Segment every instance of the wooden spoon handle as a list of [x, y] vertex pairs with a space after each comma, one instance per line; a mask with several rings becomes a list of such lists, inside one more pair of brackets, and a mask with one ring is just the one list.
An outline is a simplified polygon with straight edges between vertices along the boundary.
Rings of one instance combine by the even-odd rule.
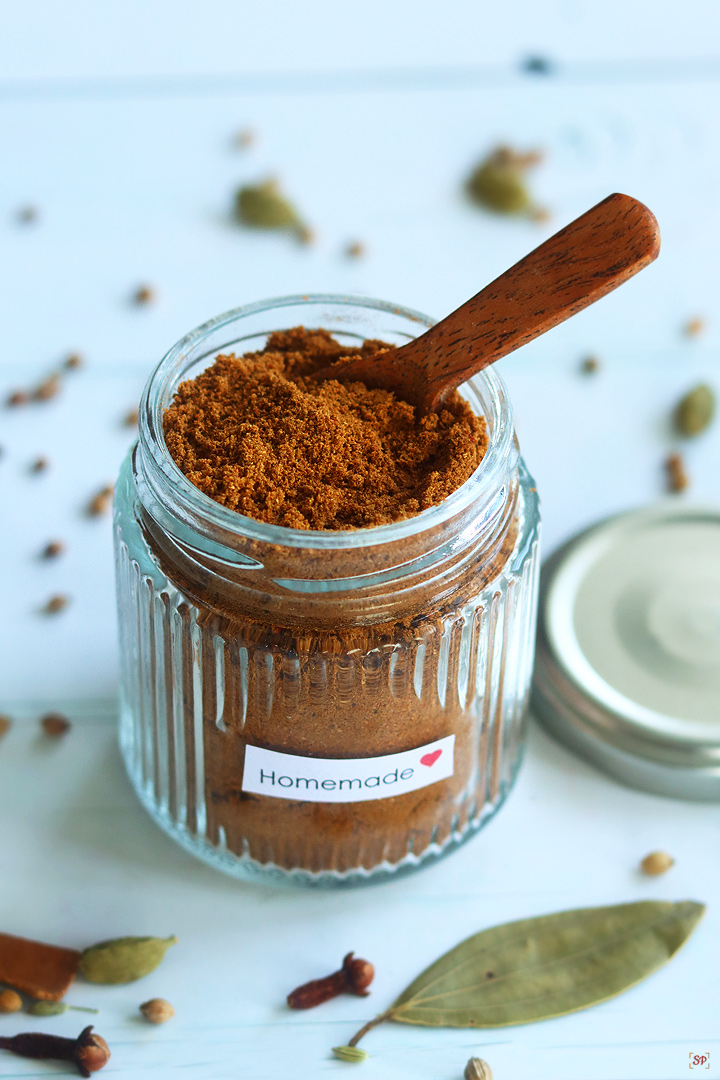
[[426, 409], [436, 408], [446, 394], [474, 374], [557, 325], [616, 288], [658, 257], [660, 241], [658, 222], [648, 208], [631, 197], [617, 193], [611, 195], [544, 242], [455, 311], [397, 353], [415, 386], [424, 383], [422, 400], [417, 403]]

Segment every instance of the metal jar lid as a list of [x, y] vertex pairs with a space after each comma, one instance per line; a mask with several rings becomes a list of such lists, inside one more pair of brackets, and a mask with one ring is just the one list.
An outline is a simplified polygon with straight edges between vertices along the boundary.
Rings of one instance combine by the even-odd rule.
[[586, 530], [559, 549], [544, 566], [541, 585], [537, 659], [533, 687], [533, 709], [551, 734], [629, 785], [660, 794], [698, 800], [720, 800], [720, 508], [663, 504], [651, 508], [620, 515]]

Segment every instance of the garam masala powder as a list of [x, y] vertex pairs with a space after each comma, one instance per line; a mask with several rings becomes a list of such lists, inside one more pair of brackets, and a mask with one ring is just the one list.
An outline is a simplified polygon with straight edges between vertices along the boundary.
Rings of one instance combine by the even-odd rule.
[[360, 349], [342, 348], [327, 331], [297, 329], [271, 334], [263, 351], [244, 356], [222, 355], [202, 374], [180, 385], [164, 419], [165, 441], [176, 464], [201, 491], [233, 510], [270, 524], [299, 529], [325, 530], [371, 527], [406, 518], [441, 502], [474, 473], [488, 445], [484, 418], [475, 416], [467, 403], [455, 391], [440, 413], [419, 414], [418, 410], [384, 389], [370, 389], [361, 382], [317, 381], [313, 375], [339, 358], [359, 353], [370, 358], [388, 349], [384, 342], [366, 341]]

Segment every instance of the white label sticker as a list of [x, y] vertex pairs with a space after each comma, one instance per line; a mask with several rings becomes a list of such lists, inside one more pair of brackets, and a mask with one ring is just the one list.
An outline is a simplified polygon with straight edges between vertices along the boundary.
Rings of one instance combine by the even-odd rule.
[[385, 756], [348, 759], [326, 759], [287, 754], [250, 745], [246, 746], [242, 787], [243, 791], [288, 799], [317, 802], [357, 802], [391, 797], [420, 789], [452, 776], [454, 771], [454, 734], [415, 749]]

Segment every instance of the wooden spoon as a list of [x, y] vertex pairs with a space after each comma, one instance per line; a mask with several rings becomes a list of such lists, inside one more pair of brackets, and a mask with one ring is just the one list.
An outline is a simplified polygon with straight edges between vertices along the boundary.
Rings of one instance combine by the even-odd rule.
[[649, 208], [625, 194], [612, 194], [543, 243], [455, 311], [414, 340], [373, 358], [355, 357], [336, 362], [318, 372], [316, 378], [364, 381], [367, 385], [396, 391], [397, 396], [425, 410], [438, 410], [445, 396], [474, 374], [572, 316], [628, 280], [657, 257], [660, 246], [659, 226]]

